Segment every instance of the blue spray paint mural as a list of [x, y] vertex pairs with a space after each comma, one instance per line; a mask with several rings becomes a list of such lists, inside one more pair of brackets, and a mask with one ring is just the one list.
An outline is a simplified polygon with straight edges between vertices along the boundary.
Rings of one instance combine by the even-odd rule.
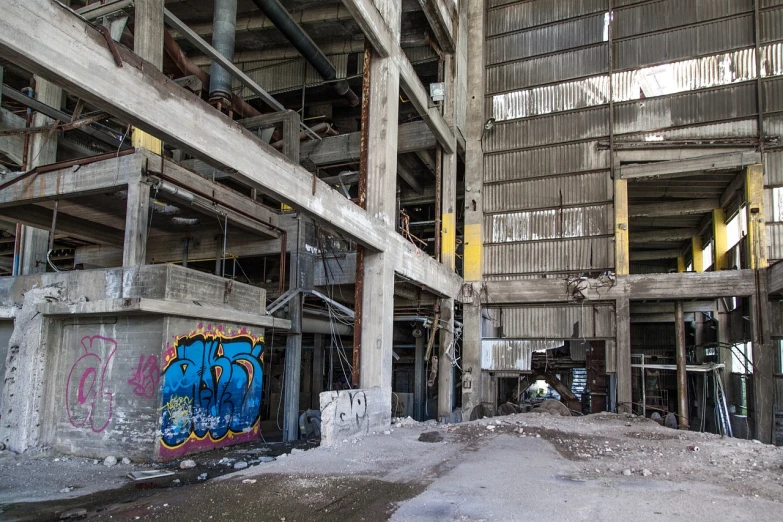
[[216, 327], [199, 325], [199, 329], [191, 334], [177, 338], [175, 344], [166, 351], [163, 373], [161, 420], [161, 438], [160, 457], [171, 458], [184, 454], [255, 439], [259, 432], [258, 428], [262, 395], [263, 338], [253, 336], [244, 329], [237, 332], [225, 331], [222, 326]]

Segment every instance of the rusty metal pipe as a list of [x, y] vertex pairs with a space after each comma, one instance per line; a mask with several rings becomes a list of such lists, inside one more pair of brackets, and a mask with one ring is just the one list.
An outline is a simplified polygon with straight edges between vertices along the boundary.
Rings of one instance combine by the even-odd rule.
[[[183, 75], [190, 76], [196, 76], [202, 83], [203, 89], [208, 90], [211, 79], [210, 75], [202, 69], [186, 56], [184, 52], [171, 35], [169, 31], [165, 29], [164, 34], [164, 48], [166, 52], [176, 65]], [[262, 115], [262, 114], [243, 99], [235, 94], [231, 94], [231, 101], [234, 112], [245, 118]]]
[[[360, 165], [358, 180], [358, 205], [362, 208], [366, 208], [368, 163], [369, 149], [369, 112], [370, 90], [370, 71], [372, 51], [370, 44], [366, 40], [364, 49], [363, 66], [363, 77], [361, 108]], [[352, 368], [352, 384], [356, 387], [360, 387], [361, 367], [361, 353], [362, 347], [361, 340], [363, 309], [364, 250], [363, 246], [357, 244], [357, 251], [355, 281], [354, 317], [354, 326]]]

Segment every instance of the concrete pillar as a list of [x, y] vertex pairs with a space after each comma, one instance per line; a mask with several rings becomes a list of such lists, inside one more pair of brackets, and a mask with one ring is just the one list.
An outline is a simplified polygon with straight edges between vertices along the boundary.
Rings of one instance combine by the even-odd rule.
[[[22, 226], [22, 236], [21, 275], [27, 275], [46, 272], [49, 237], [49, 231], [27, 226]], [[31, 134], [26, 168], [32, 168], [57, 162], [57, 150], [58, 138], [57, 134], [41, 133]], [[63, 92], [60, 87], [40, 77], [34, 76], [35, 99], [59, 110], [62, 105]], [[53, 125], [55, 121], [40, 113], [35, 113], [31, 123], [33, 127]]]
[[[134, 41], [134, 53], [161, 71], [163, 64], [164, 18], [164, 0], [135, 0]], [[158, 154], [162, 154], [162, 144], [160, 140], [151, 135], [137, 129], [133, 129], [132, 142], [134, 147], [147, 149]]]
[[[369, 130], [369, 154], [367, 164], [367, 188], [366, 209], [370, 215], [380, 219], [390, 228], [394, 229], [396, 221], [397, 151], [399, 96], [400, 75], [398, 67], [393, 58], [382, 58], [373, 52], [370, 69]], [[394, 268], [390, 255], [365, 250], [364, 261], [364, 289], [362, 299], [363, 312], [361, 334], [361, 369], [360, 388], [380, 387], [385, 391], [381, 396], [388, 402], [382, 406], [391, 413], [392, 351], [394, 300]], [[376, 0], [375, 4], [395, 38], [400, 39], [401, 2], [393, 0]]]
[[629, 232], [629, 216], [628, 189], [627, 180], [621, 179], [614, 179], [614, 186], [615, 208], [615, 271], [617, 275], [626, 275], [630, 273]]
[[422, 328], [422, 335], [415, 338], [414, 374], [414, 418], [418, 421], [423, 421], [424, 409], [424, 402], [426, 399], [425, 361], [424, 362], [425, 352], [425, 337]]
[[728, 268], [728, 244], [727, 229], [725, 211], [721, 208], [713, 210], [713, 227], [714, 249], [714, 271], [724, 270]]
[[[464, 208], [465, 221], [464, 230], [464, 254], [463, 258], [464, 278], [466, 282], [477, 282], [482, 280], [483, 240], [483, 148], [484, 126], [487, 116], [484, 112], [484, 89], [485, 67], [483, 45], [478, 45], [484, 40], [485, 0], [468, 0], [460, 3], [460, 9], [466, 11], [467, 41], [472, 43], [467, 46], [467, 111], [470, 116], [466, 121], [465, 189]], [[483, 400], [481, 381], [481, 298], [477, 291], [475, 297], [463, 304], [462, 375], [462, 400], [463, 418], [469, 418], [470, 411]]]
[[132, 173], [129, 177], [127, 194], [125, 230], [123, 252], [123, 267], [134, 267], [144, 265], [146, 260], [146, 248], [149, 222], [150, 202], [150, 185], [143, 180], [141, 173]]
[[704, 272], [703, 249], [703, 241], [701, 236], [694, 236], [691, 241], [693, 268], [693, 272]]
[[616, 299], [616, 369], [617, 391], [617, 413], [632, 413], [632, 382], [631, 359], [630, 314], [630, 301], [627, 297]]
[[678, 416], [679, 429], [684, 430], [689, 430], [689, 409], [687, 383], [686, 356], [686, 343], [685, 326], [683, 305], [682, 301], [675, 301], [676, 363], [677, 368]]
[[438, 419], [449, 417], [454, 407], [454, 369], [452, 362], [455, 355], [454, 336], [454, 299], [445, 299], [441, 300], [439, 342], [438, 379]]

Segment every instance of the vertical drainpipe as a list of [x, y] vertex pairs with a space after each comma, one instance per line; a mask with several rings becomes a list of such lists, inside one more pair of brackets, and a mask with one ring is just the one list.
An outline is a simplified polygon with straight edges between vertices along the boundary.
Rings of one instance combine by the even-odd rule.
[[[215, 0], [213, 26], [212, 46], [221, 54], [229, 59], [233, 59], [234, 51], [236, 26], [237, 0]], [[213, 60], [210, 67], [210, 81], [209, 90], [210, 100], [222, 102], [230, 104], [233, 83], [231, 74]]]

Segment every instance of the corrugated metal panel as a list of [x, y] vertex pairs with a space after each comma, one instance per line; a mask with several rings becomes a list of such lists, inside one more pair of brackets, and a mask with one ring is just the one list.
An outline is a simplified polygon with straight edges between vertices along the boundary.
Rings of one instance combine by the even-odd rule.
[[764, 106], [763, 113], [783, 111], [783, 78], [779, 78], [763, 81]]
[[768, 248], [768, 258], [771, 260], [779, 260], [783, 259], [783, 223], [767, 223], [766, 229]]
[[761, 48], [762, 62], [762, 76], [774, 76], [783, 75], [783, 43], [775, 43]]
[[537, 339], [541, 338], [558, 339], [577, 339], [582, 340], [611, 337], [615, 337], [615, 313], [613, 304], [606, 304], [575, 303], [567, 305], [526, 306], [510, 308], [503, 308], [501, 316], [503, 336], [507, 338], [524, 339]]
[[609, 174], [604, 172], [553, 177], [531, 180], [489, 185], [485, 187], [484, 210], [489, 213], [540, 208], [548, 208], [606, 202], [612, 199], [612, 194], [609, 189]]
[[735, 138], [754, 138], [758, 136], [757, 128], [758, 124], [757, 119], [747, 119], [743, 120], [687, 127], [678, 129], [670, 129], [652, 133], [642, 133], [619, 135], [615, 136], [617, 143], [624, 142], [674, 140]]
[[554, 175], [610, 168], [610, 156], [608, 150], [598, 150], [598, 142], [585, 142], [552, 147], [488, 155], [484, 156], [484, 177], [486, 183], [517, 180], [545, 175]]
[[615, 69], [633, 68], [665, 61], [732, 50], [754, 45], [753, 34], [753, 16], [747, 16], [681, 29], [615, 42]]
[[599, 15], [529, 30], [523, 32], [513, 33], [487, 40], [487, 64], [494, 64], [506, 61], [528, 58], [538, 55], [558, 52], [573, 48], [604, 42], [605, 15], [601, 13]]
[[485, 153], [490, 153], [506, 150], [548, 145], [565, 142], [607, 137], [609, 134], [608, 107], [515, 121], [496, 125], [491, 131], [487, 132], [483, 140]]
[[770, 186], [783, 186], [783, 149], [766, 152], [764, 161], [765, 167], [765, 185]]
[[520, 274], [539, 274], [551, 272], [590, 271], [611, 269], [614, 265], [614, 238], [597, 238], [531, 242], [500, 245], [489, 245], [485, 247], [485, 275]]
[[616, 38], [622, 38], [694, 24], [754, 10], [752, 0], [701, 0], [693, 1], [671, 0], [665, 0], [654, 2], [647, 2], [638, 6], [622, 9], [615, 9], [614, 25]]
[[606, 372], [609, 374], [616, 374], [616, 342], [613, 340], [606, 340], [605, 343], [606, 351], [605, 355], [606, 359]]
[[519, 30], [599, 12], [605, 12], [608, 8], [607, 0], [537, 0], [525, 2], [519, 2], [515, 0], [490, 0], [487, 5], [491, 8], [513, 3], [514, 5], [488, 11], [486, 30], [488, 36]]
[[607, 205], [560, 209], [556, 209], [488, 215], [484, 217], [486, 243], [501, 243], [583, 237], [605, 235], [611, 234], [613, 230], [612, 223], [612, 205]]
[[487, 69], [487, 93], [493, 93], [525, 88], [538, 85], [594, 75], [608, 71], [608, 55], [605, 43], [600, 45], [560, 54], [494, 66]]
[[402, 49], [412, 64], [425, 63], [438, 60], [438, 56], [431, 46], [423, 46], [419, 47], [406, 47]]
[[[284, 61], [262, 61], [245, 63], [241, 66], [245, 73], [269, 93], [279, 93], [302, 88], [303, 83], [309, 86], [322, 84], [323, 80], [313, 68], [303, 60], [288, 60]], [[347, 72], [348, 53], [328, 56], [336, 70], [337, 78], [346, 78]], [[239, 95], [246, 99], [253, 99], [258, 97], [251, 91], [235, 78], [233, 84], [235, 91], [239, 90]]]
[[533, 352], [539, 352], [557, 348], [563, 345], [563, 341], [521, 340], [482, 340], [482, 370], [495, 371], [515, 371], [526, 372], [531, 370]]
[[615, 105], [615, 131], [620, 134], [662, 129], [675, 126], [684, 126], [707, 122], [751, 116], [756, 113], [755, 92], [756, 84], [747, 84], [720, 89], [649, 99], [636, 102]]
[[609, 81], [607, 75], [551, 85], [497, 95], [491, 98], [492, 106], [489, 111], [496, 120], [500, 121], [565, 111], [605, 104], [609, 103]]
[[762, 42], [769, 42], [783, 39], [783, 9], [775, 9], [760, 13], [760, 34]]
[[777, 115], [765, 116], [764, 121], [764, 127], [766, 134], [771, 135], [783, 136], [783, 115], [779, 114], [775, 114]]

